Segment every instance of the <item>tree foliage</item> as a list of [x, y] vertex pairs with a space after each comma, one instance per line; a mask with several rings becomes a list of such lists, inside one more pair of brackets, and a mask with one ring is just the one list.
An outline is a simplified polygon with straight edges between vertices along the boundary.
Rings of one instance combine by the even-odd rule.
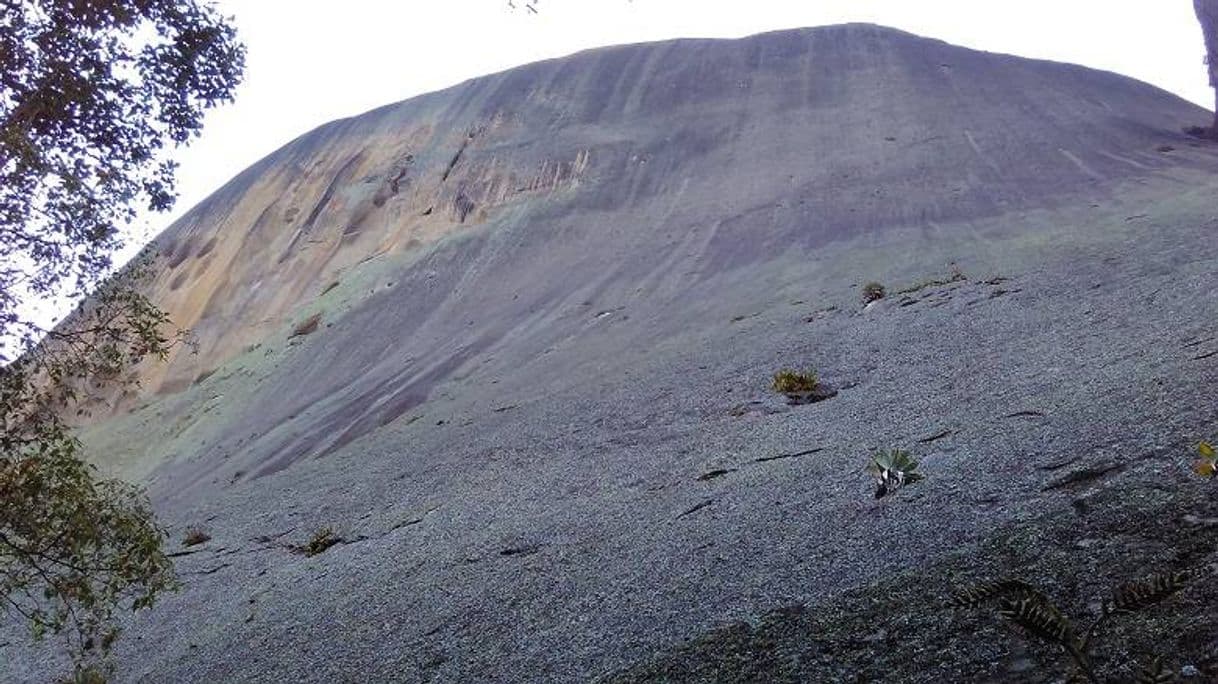
[[[1206, 53], [1205, 62], [1207, 66], [1210, 86], [1216, 89], [1216, 102], [1218, 102], [1218, 0], [1194, 0], [1194, 10], [1202, 30]], [[1209, 131], [1210, 137], [1218, 137], [1218, 108], [1216, 106], [1214, 124]]]
[[163, 534], [154, 521], [150, 506], [138, 488], [116, 480], [98, 480], [92, 468], [78, 457], [72, 436], [62, 432], [42, 435], [39, 452], [0, 461], [0, 494], [7, 504], [0, 518], [0, 587], [10, 610], [25, 619], [36, 636], [63, 632], [74, 652], [86, 655], [99, 645], [104, 652], [118, 633], [111, 623], [115, 607], [129, 600], [135, 609], [150, 605], [159, 593], [173, 585], [172, 567], [161, 549]]
[[64, 322], [18, 359], [0, 370], [0, 562], [0, 600], [9, 614], [24, 620], [36, 639], [52, 633], [63, 636], [79, 672], [89, 671], [107, 653], [118, 633], [114, 613], [122, 605], [137, 609], [151, 605], [160, 593], [175, 586], [173, 568], [162, 547], [165, 535], [141, 489], [121, 481], [103, 479], [80, 455], [80, 444], [65, 419], [83, 396], [134, 381], [134, 374], [123, 375], [131, 362], [147, 357], [163, 358], [184, 334], [167, 335], [168, 318], [132, 286], [146, 266], [137, 264], [100, 288]]
[[[206, 109], [231, 99], [244, 69], [244, 48], [227, 22], [204, 0], [0, 0], [0, 265], [0, 605], [27, 624], [35, 636], [58, 634], [67, 639], [80, 676], [93, 670], [93, 656], [107, 652], [117, 634], [116, 610], [146, 607], [174, 583], [172, 567], [162, 548], [165, 537], [143, 492], [135, 486], [102, 478], [83, 458], [69, 422], [82, 398], [137, 381], [131, 367], [146, 358], [164, 358], [182, 339], [166, 316], [135, 287], [149, 263], [142, 260], [113, 278], [112, 258], [123, 245], [123, 232], [142, 209], [164, 211], [174, 203], [175, 167], [168, 152], [199, 133]], [[79, 301], [78, 309], [51, 330], [37, 322], [35, 305], [44, 301]]]
[[232, 30], [209, 5], [191, 0], [0, 0], [0, 145], [0, 323], [8, 336], [18, 333], [30, 342], [42, 333], [17, 312], [23, 295], [80, 294], [110, 270], [112, 255], [121, 245], [120, 229], [133, 220], [141, 206], [165, 211], [174, 201], [174, 163], [164, 153], [167, 147], [187, 141], [200, 130], [205, 109], [230, 99], [243, 69], [244, 53]]

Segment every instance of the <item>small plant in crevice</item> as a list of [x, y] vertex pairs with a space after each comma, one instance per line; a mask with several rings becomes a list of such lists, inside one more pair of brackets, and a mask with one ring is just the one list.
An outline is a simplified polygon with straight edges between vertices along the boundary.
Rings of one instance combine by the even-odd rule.
[[201, 528], [196, 526], [193, 526], [186, 529], [182, 542], [183, 546], [189, 547], [199, 545], [205, 543], [211, 539], [211, 535]]
[[1199, 457], [1193, 467], [1194, 472], [1206, 479], [1214, 479], [1218, 468], [1218, 453], [1212, 445], [1207, 442], [1203, 441], [1198, 444], [1197, 449]]
[[862, 289], [862, 299], [864, 304], [869, 304], [885, 297], [886, 291], [885, 286], [878, 282], [873, 281], [865, 284]]
[[944, 278], [932, 278], [919, 282], [896, 291], [895, 294], [911, 294], [927, 288], [943, 286], [959, 282], [967, 281], [968, 277], [959, 266], [953, 264], [950, 275]]
[[107, 671], [113, 669], [112, 665], [95, 665], [77, 665], [74, 669], [73, 674], [69, 677], [56, 680], [57, 684], [106, 684], [108, 680]]
[[1194, 125], [1181, 127], [1182, 132], [1192, 137], [1203, 139], [1209, 139], [1211, 130], [1209, 127], [1205, 127]]
[[773, 374], [772, 389], [777, 392], [787, 394], [810, 392], [815, 391], [819, 385], [818, 373], [813, 368], [802, 372], [797, 370], [784, 368]]
[[923, 480], [924, 476], [916, 471], [919, 465], [918, 461], [911, 456], [909, 452], [898, 449], [876, 451], [867, 467], [867, 472], [872, 475], [876, 482], [875, 498], [878, 499], [895, 492], [902, 487]]
[[[1094, 618], [1086, 630], [1080, 632], [1059, 607], [1045, 594], [1033, 585], [1018, 579], [1005, 579], [968, 586], [961, 589], [947, 602], [948, 607], [965, 608], [992, 606], [997, 616], [1019, 627], [1028, 636], [1058, 646], [1070, 659], [1073, 670], [1066, 681], [1077, 682], [1100, 682], [1093, 660], [1093, 645], [1096, 638], [1114, 615], [1133, 613], [1156, 605], [1183, 589], [1198, 574], [1192, 570], [1152, 575], [1144, 580], [1122, 584], [1113, 590], [1110, 598], [1101, 603], [1100, 614]], [[1140, 682], [1175, 682], [1174, 673], [1164, 667], [1161, 654], [1155, 654], [1154, 660], [1141, 668]]]
[[297, 324], [288, 338], [289, 340], [298, 337], [308, 335], [318, 330], [322, 316], [323, 315], [319, 312], [314, 314]]
[[[1140, 684], [1170, 684], [1178, 681], [1176, 673], [1165, 666], [1162, 661], [1162, 657], [1156, 657], [1150, 664], [1140, 669], [1138, 678], [1136, 681]], [[1085, 676], [1079, 675], [1080, 678], [1081, 676], [1085, 682]]]
[[333, 546], [343, 541], [342, 537], [337, 534], [331, 527], [327, 526], [318, 529], [307, 543], [293, 549], [307, 556], [314, 556], [324, 552]]

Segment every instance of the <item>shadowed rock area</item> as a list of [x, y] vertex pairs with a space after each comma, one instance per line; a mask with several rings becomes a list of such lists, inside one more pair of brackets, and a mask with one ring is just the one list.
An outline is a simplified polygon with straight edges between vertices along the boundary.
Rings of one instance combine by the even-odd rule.
[[[849, 25], [764, 34], [740, 40], [684, 40], [601, 49], [514, 69], [319, 127], [246, 170], [161, 235], [155, 299], [198, 338], [200, 350], [142, 370], [147, 394], [98, 401], [83, 439], [106, 471], [145, 482], [171, 532], [184, 589], [133, 621], [118, 647], [119, 681], [707, 681], [1046, 681], [1063, 670], [1055, 648], [1019, 637], [993, 615], [940, 606], [958, 584], [1015, 574], [1038, 583], [1080, 616], [1113, 584], [1156, 573], [1218, 564], [1218, 490], [1188, 473], [1191, 445], [1218, 432], [1218, 149], [1179, 131], [1212, 115], [1162, 90], [1111, 73], [969, 50], [877, 26]], [[1173, 665], [1218, 677], [1218, 598], [1193, 586], [1101, 645], [1105, 674], [1131, 675], [1154, 647]], [[927, 479], [877, 501], [863, 468], [875, 448], [910, 449]], [[796, 406], [768, 390], [774, 371], [814, 367], [836, 396]], [[0, 648], [18, 681], [37, 681], [48, 665], [12, 642]], [[327, 526], [342, 540], [314, 557], [291, 552]], [[889, 295], [864, 309], [859, 291], [868, 280], [886, 284]], [[203, 525], [212, 541], [179, 550], [182, 529]]]

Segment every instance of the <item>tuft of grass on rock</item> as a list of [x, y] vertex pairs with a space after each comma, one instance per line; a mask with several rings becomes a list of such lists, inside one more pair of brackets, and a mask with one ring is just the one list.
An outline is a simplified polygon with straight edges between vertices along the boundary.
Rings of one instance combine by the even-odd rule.
[[808, 392], [816, 390], [819, 384], [817, 372], [812, 368], [805, 372], [784, 368], [775, 373], [773, 377], [772, 387], [774, 391], [786, 394]]

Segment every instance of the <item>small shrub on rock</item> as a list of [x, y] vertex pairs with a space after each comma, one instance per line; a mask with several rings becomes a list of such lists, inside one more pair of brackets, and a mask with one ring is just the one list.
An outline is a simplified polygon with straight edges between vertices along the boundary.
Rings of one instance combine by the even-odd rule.
[[324, 552], [333, 546], [341, 542], [342, 538], [336, 534], [333, 528], [327, 526], [317, 530], [309, 541], [297, 550], [307, 556], [314, 556]]
[[1218, 453], [1213, 446], [1204, 441], [1198, 444], [1197, 449], [1199, 456], [1198, 460], [1194, 464], [1193, 471], [1205, 479], [1214, 479], [1218, 468]]
[[211, 535], [199, 527], [195, 526], [187, 529], [183, 539], [183, 545], [189, 547], [199, 545], [205, 543], [211, 539]]
[[862, 297], [864, 304], [869, 304], [885, 297], [886, 291], [884, 286], [880, 283], [872, 281], [865, 284], [862, 290]]

